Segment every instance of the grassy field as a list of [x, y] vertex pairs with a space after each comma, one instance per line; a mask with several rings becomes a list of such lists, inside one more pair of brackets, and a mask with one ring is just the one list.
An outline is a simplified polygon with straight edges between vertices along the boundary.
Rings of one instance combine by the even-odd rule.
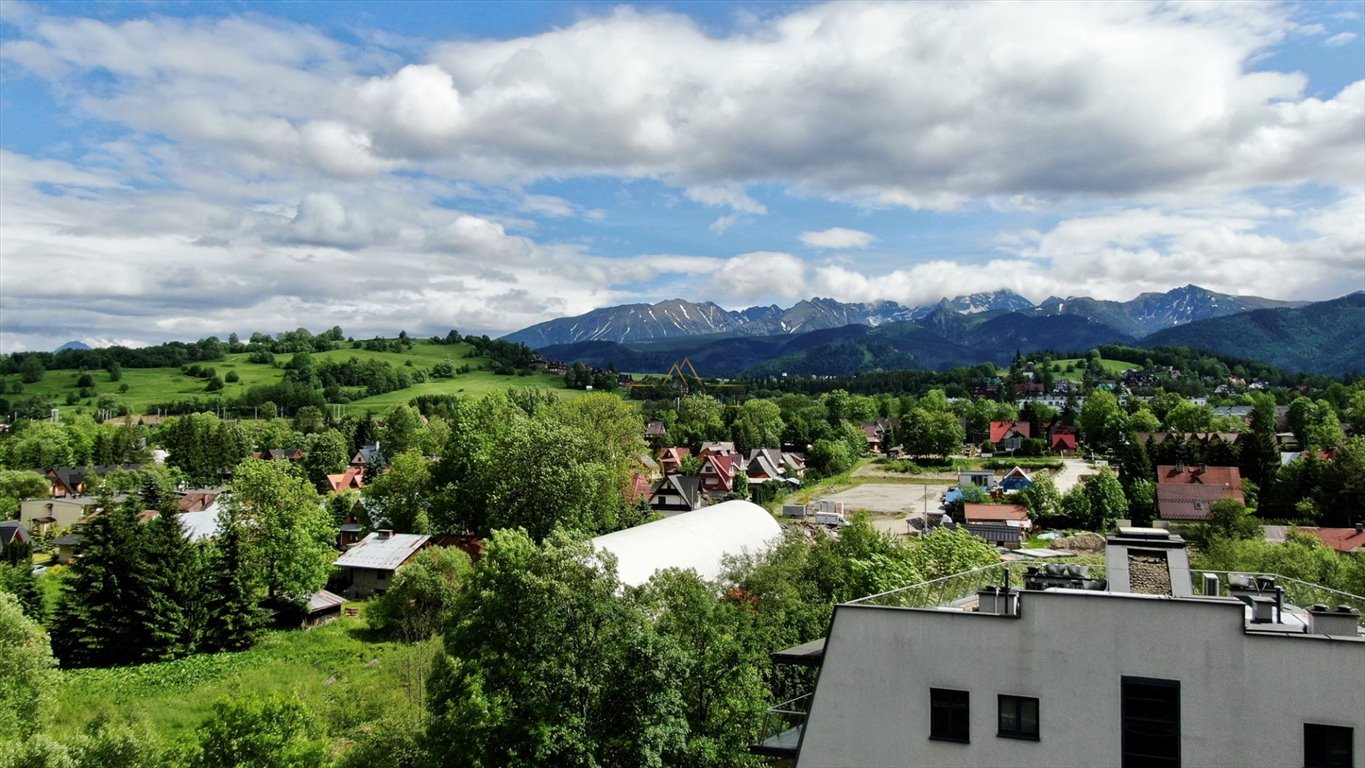
[[[120, 382], [112, 382], [107, 371], [88, 371], [94, 381], [94, 397], [80, 400], [76, 405], [67, 405], [67, 395], [80, 391], [75, 385], [82, 372], [70, 370], [48, 371], [41, 382], [23, 384], [22, 394], [12, 394], [12, 387], [20, 381], [17, 375], [0, 377], [6, 398], [15, 400], [36, 395], [48, 398], [64, 415], [80, 409], [92, 414], [100, 395], [116, 395], [135, 414], [146, 413], [156, 403], [197, 398], [236, 397], [253, 385], [278, 383], [284, 377], [282, 368], [248, 362], [246, 353], [228, 355], [224, 360], [197, 364], [215, 370], [220, 378], [226, 378], [229, 372], [236, 372], [240, 381], [227, 384], [220, 394], [205, 391], [206, 380], [187, 375], [175, 368], [123, 369]], [[480, 396], [496, 390], [535, 387], [551, 390], [562, 396], [578, 396], [581, 391], [564, 389], [562, 378], [542, 373], [526, 376], [498, 376], [489, 371], [486, 358], [469, 356], [475, 351], [467, 344], [439, 345], [416, 339], [411, 349], [400, 353], [348, 348], [313, 354], [314, 359], [344, 361], [352, 357], [362, 360], [379, 360], [397, 367], [425, 371], [439, 361], [448, 360], [459, 366], [469, 364], [476, 369], [449, 379], [431, 379], [408, 388], [354, 401], [349, 407], [364, 410], [384, 410], [420, 395], [453, 394]], [[276, 355], [279, 366], [286, 364], [292, 355]]]
[[[1079, 384], [1082, 381], [1087, 361], [1083, 359], [1062, 359], [1054, 361], [1054, 365], [1061, 369], [1054, 371], [1054, 376], [1059, 379], [1066, 379]], [[1139, 368], [1140, 366], [1129, 362], [1101, 359], [1101, 366], [1106, 373], [1116, 377], [1126, 370]], [[1071, 372], [1066, 371], [1067, 365], [1072, 365], [1076, 369]]]
[[423, 696], [419, 673], [425, 670], [440, 641], [409, 645], [377, 639], [366, 627], [362, 616], [348, 617], [310, 631], [272, 631], [254, 648], [245, 652], [197, 655], [175, 661], [119, 668], [67, 670], [62, 673], [54, 731], [57, 738], [70, 737], [102, 713], [126, 713], [143, 719], [167, 742], [193, 740], [195, 730], [219, 700], [252, 693], [296, 694], [333, 736], [341, 736], [364, 723], [417, 707]]

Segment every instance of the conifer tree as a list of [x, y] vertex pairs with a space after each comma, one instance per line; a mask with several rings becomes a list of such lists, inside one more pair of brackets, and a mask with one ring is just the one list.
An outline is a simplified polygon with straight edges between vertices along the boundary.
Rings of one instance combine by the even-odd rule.
[[246, 549], [248, 545], [247, 533], [242, 520], [236, 511], [230, 508], [220, 513], [219, 532], [206, 558], [208, 562], [205, 599], [206, 619], [200, 645], [206, 651], [243, 650], [253, 645], [263, 622], [263, 616], [257, 604], [257, 589], [247, 557]]
[[139, 658], [143, 639], [137, 618], [138, 592], [136, 585], [140, 544], [136, 531], [138, 503], [134, 501], [116, 505], [106, 496], [99, 503], [100, 510], [78, 529], [82, 536], [81, 555], [71, 566], [71, 574], [64, 583], [54, 622], [53, 635], [54, 651], [64, 666], [103, 666], [129, 663]]
[[194, 605], [198, 598], [196, 562], [178, 515], [164, 507], [158, 517], [141, 526], [139, 532], [142, 556], [137, 563], [136, 586], [138, 597], [135, 615], [143, 636], [142, 659], [149, 661], [170, 660], [188, 654], [194, 647], [196, 628], [191, 621]]

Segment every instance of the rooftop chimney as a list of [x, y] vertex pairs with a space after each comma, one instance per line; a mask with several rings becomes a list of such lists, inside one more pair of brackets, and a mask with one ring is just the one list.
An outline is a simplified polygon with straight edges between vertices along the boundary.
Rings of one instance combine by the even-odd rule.
[[392, 537], [393, 533], [392, 529], [382, 529], [377, 531], [378, 535], [377, 538], [380, 540], [384, 540], [388, 539]]
[[1317, 634], [1355, 637], [1359, 632], [1360, 612], [1347, 605], [1339, 605], [1334, 610], [1323, 604], [1316, 604], [1309, 609], [1309, 633]]
[[1155, 528], [1121, 527], [1106, 540], [1107, 579], [1110, 591], [1188, 597], [1194, 595], [1187, 551], [1184, 540], [1166, 530]]

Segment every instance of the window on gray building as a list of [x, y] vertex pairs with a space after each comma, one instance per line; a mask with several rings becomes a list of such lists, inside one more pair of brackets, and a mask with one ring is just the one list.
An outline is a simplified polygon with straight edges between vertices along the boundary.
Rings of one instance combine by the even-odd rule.
[[1350, 768], [1354, 765], [1353, 758], [1353, 729], [1349, 727], [1304, 723], [1304, 768]]
[[998, 737], [1031, 740], [1039, 740], [1039, 702], [1038, 698], [1007, 695], [998, 695]]
[[930, 739], [965, 743], [969, 742], [969, 693], [965, 691], [947, 689], [931, 688], [931, 710]]
[[1122, 768], [1178, 768], [1180, 764], [1180, 681], [1124, 676], [1122, 680], [1121, 734]]

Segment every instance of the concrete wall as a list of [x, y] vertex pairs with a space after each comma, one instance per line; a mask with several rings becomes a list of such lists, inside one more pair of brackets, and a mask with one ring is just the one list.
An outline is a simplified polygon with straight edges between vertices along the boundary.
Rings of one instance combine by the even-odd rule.
[[393, 580], [394, 572], [371, 569], [353, 568], [351, 586], [345, 591], [349, 594], [361, 598], [384, 592], [390, 587]]
[[[1353, 727], [1357, 765], [1365, 765], [1365, 641], [1309, 635], [1271, 636], [1245, 634], [1241, 603], [1162, 597], [1033, 592], [1023, 594], [1019, 617], [941, 611], [841, 606], [837, 607], [797, 766], [1115, 766], [1120, 765], [1121, 677], [1136, 676], [1178, 680], [1181, 684], [1181, 750], [1185, 766], [1296, 766], [1302, 764], [1304, 722]], [[970, 691], [970, 744], [928, 740], [930, 687]], [[1003, 694], [1040, 698], [1040, 740], [1036, 742], [997, 737], [997, 696]]]

